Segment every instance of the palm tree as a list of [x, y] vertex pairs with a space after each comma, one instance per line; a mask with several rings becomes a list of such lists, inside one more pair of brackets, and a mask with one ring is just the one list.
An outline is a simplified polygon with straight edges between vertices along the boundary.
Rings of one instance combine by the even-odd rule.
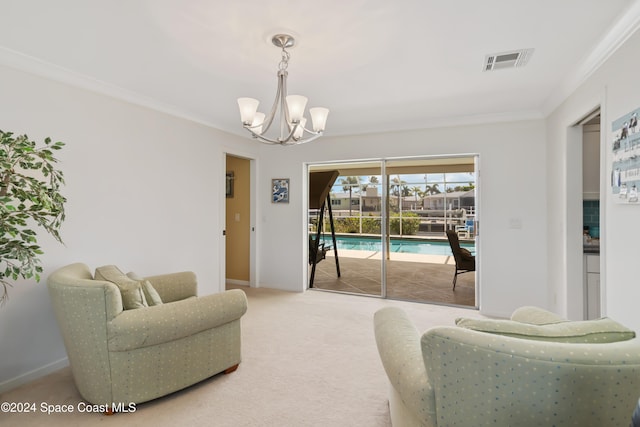
[[399, 176], [399, 175], [394, 177], [390, 180], [391, 194], [395, 196], [399, 196], [400, 194], [401, 189], [401, 185], [407, 183], [404, 181], [402, 181]]
[[438, 185], [439, 184], [435, 183], [431, 185], [429, 185], [427, 184], [425, 188], [425, 194], [432, 194], [430, 195], [436, 194], [440, 194], [441, 192], [438, 187]]
[[362, 191], [366, 191], [369, 187], [377, 187], [377, 185], [379, 182], [377, 176], [370, 176], [369, 179], [368, 183], [362, 185], [361, 188]]
[[360, 180], [360, 178], [355, 176], [350, 176], [343, 178], [340, 182], [343, 186], [343, 190], [349, 192], [349, 216], [353, 215], [352, 214], [352, 195], [353, 187], [355, 184], [359, 184]]
[[401, 186], [407, 182], [401, 180], [399, 175], [394, 176], [396, 177], [391, 178], [389, 182], [390, 190], [390, 194], [397, 197], [398, 204], [397, 206], [400, 211], [401, 209], [401, 197], [403, 190]]
[[419, 197], [422, 197], [423, 195], [421, 188], [418, 186], [414, 186], [411, 190], [415, 196], [416, 206], [418, 205], [418, 201]]

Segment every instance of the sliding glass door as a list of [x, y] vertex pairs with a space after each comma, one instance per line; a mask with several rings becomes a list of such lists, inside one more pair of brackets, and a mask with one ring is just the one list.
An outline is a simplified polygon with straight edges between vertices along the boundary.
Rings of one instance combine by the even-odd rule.
[[309, 210], [308, 214], [309, 244], [309, 287], [320, 289], [379, 296], [383, 295], [383, 278], [382, 271], [383, 249], [381, 232], [383, 228], [382, 184], [381, 161], [319, 165], [310, 165], [309, 170]]
[[[378, 296], [405, 300], [471, 306], [476, 306], [477, 278], [476, 270], [459, 275], [447, 236], [447, 230], [454, 233], [461, 247], [477, 257], [478, 218], [477, 199], [477, 156], [458, 156], [402, 159], [385, 159], [377, 161], [309, 165], [310, 193], [309, 208], [309, 287], [321, 289]], [[319, 191], [310, 187], [322, 174], [326, 174], [332, 170], [333, 181], [324, 183], [324, 192], [320, 196], [323, 200], [311, 201]], [[453, 290], [454, 277], [458, 285]]]
[[[477, 196], [475, 156], [458, 157], [390, 160], [385, 162], [388, 186], [388, 232], [389, 252], [384, 268], [386, 297], [395, 299], [469, 306], [476, 306], [476, 271], [456, 275], [456, 264], [446, 232], [453, 232], [461, 247], [476, 256], [477, 218], [476, 200]], [[454, 277], [457, 283], [454, 291], [453, 286]]]

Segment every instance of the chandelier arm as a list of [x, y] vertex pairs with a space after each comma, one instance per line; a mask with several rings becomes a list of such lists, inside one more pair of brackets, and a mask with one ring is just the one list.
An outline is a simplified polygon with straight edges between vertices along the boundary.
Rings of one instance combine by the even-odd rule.
[[272, 145], [293, 145], [307, 143], [312, 141], [318, 138], [323, 135], [323, 131], [314, 132], [307, 129], [303, 127], [304, 131], [312, 135], [311, 137], [305, 139], [305, 138], [294, 139], [292, 136], [296, 129], [296, 127], [291, 131], [287, 138], [277, 139], [272, 139], [268, 138], [263, 135], [256, 133], [251, 129], [252, 127], [247, 125], [243, 127], [248, 130], [252, 135], [255, 138], [265, 143]]
[[319, 136], [323, 134], [323, 131], [316, 131], [318, 132], [308, 129], [307, 128], [302, 126], [303, 131], [314, 136]]
[[[288, 107], [286, 102], [287, 92], [286, 75], [284, 75], [280, 81], [282, 89], [280, 96], [280, 107], [281, 111], [280, 122], [280, 140], [283, 142], [290, 140], [293, 134], [294, 130], [291, 125], [291, 121], [289, 117]], [[285, 134], [289, 131], [289, 135], [285, 139]]]
[[286, 102], [286, 98], [288, 93], [286, 75], [285, 77], [282, 81], [282, 98], [281, 96], [282, 108], [283, 116], [286, 121], [288, 127], [291, 132], [292, 130], [291, 120], [290, 117], [288, 107]]
[[278, 82], [276, 95], [271, 109], [268, 115], [263, 124], [262, 134], [266, 133], [272, 125], [278, 106], [279, 101], [282, 97], [282, 84], [283, 78], [286, 78], [286, 72], [278, 72]]
[[307, 143], [312, 141], [322, 136], [322, 133], [320, 133], [305, 139], [301, 138], [297, 139], [293, 139], [282, 144], [283, 145], [299, 145]]
[[288, 131], [287, 127], [286, 112], [286, 104], [285, 97], [281, 95], [280, 102], [280, 141], [285, 141], [289, 138], [285, 138], [284, 134]]
[[256, 133], [247, 126], [245, 126], [245, 130], [246, 129], [252, 134], [253, 138], [257, 139], [264, 143], [272, 145], [278, 145], [283, 143], [281, 141], [268, 138], [260, 134]]
[[285, 138], [284, 134], [285, 133], [281, 134], [281, 138], [279, 140], [281, 144], [285, 144], [290, 141], [296, 141], [294, 137], [293, 136], [297, 128], [297, 126], [292, 126], [287, 136]]

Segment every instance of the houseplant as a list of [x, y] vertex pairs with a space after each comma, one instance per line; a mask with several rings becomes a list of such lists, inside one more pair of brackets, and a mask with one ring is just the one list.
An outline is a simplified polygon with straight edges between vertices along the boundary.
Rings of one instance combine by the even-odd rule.
[[65, 218], [64, 204], [66, 200], [59, 191], [64, 182], [63, 173], [56, 168], [58, 160], [54, 156], [54, 151], [60, 150], [65, 144], [61, 142], [52, 142], [50, 138], [46, 138], [43, 145], [38, 146], [25, 135], [14, 136], [12, 132], [0, 131], [0, 304], [4, 304], [8, 297], [8, 287], [12, 286], [11, 281], [34, 278], [39, 282], [42, 269], [39, 258], [43, 253], [36, 239], [36, 228], [44, 229], [62, 244], [59, 229]]

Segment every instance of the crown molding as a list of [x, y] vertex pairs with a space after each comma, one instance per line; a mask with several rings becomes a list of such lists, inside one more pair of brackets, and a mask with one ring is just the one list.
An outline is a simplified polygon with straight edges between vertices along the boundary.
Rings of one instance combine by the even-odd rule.
[[542, 114], [546, 117], [550, 114], [576, 90], [606, 62], [640, 27], [640, 0], [634, 0], [632, 3], [612, 26], [607, 33], [591, 51], [565, 79], [558, 86], [544, 103], [541, 109]]
[[199, 116], [185, 111], [172, 105], [166, 104], [140, 94], [87, 76], [60, 66], [0, 46], [0, 64], [21, 71], [61, 83], [147, 108], [217, 129], [222, 129], [211, 121]]
[[403, 126], [402, 124], [394, 126], [390, 125], [389, 126], [381, 125], [365, 131], [343, 132], [334, 129], [327, 131], [324, 135], [326, 139], [330, 138], [357, 137], [369, 135], [388, 134], [394, 134], [408, 132], [418, 132], [431, 129], [448, 128], [466, 126], [475, 126], [490, 125], [498, 123], [507, 123], [525, 121], [544, 120], [544, 116], [537, 110], [527, 110], [525, 111], [519, 111], [499, 113], [472, 115], [465, 115], [445, 117], [433, 118], [428, 119], [410, 126]]

